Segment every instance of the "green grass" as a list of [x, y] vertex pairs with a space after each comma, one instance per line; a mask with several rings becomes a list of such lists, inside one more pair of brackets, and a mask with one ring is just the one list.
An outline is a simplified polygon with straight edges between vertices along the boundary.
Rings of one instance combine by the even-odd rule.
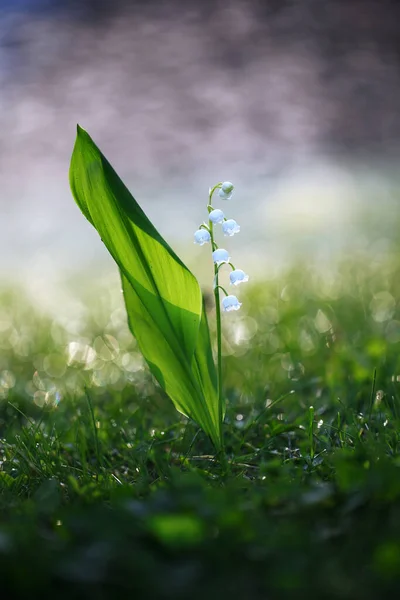
[[400, 255], [394, 246], [378, 257], [352, 257], [327, 274], [299, 263], [277, 278], [240, 288], [244, 311], [224, 316], [224, 377], [228, 405], [224, 431], [226, 456], [217, 460], [210, 442], [194, 424], [178, 414], [149, 374], [127, 329], [117, 278], [87, 287], [74, 286], [74, 303], [59, 306], [51, 316], [24, 297], [24, 290], [1, 288], [0, 311], [0, 575], [4, 598], [37, 598], [52, 594], [59, 598], [193, 598], [314, 598], [341, 599], [393, 597], [400, 592], [400, 394]]

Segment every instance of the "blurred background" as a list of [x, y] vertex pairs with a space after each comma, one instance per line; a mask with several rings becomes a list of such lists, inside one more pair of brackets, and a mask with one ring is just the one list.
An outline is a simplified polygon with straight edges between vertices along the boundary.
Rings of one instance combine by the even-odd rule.
[[204, 219], [208, 187], [220, 180], [233, 180], [237, 190], [227, 212], [243, 227], [240, 235], [226, 243], [237, 263], [255, 276], [269, 277], [295, 256], [329, 265], [338, 253], [383, 252], [396, 235], [399, 222], [400, 88], [400, 39], [398, 35], [400, 5], [389, 0], [200, 0], [187, 2], [147, 0], [0, 0], [0, 221], [0, 277], [3, 282], [18, 281], [42, 304], [50, 301], [64, 276], [90, 272], [94, 278], [115, 270], [105, 248], [74, 203], [68, 185], [68, 168], [78, 123], [89, 131], [153, 222], [202, 281], [209, 277], [209, 252], [193, 245], [193, 232]]

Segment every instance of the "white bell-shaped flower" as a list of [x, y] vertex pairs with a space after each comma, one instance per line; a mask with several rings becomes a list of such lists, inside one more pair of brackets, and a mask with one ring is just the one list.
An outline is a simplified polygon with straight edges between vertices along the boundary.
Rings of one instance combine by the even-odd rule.
[[194, 237], [194, 243], [196, 244], [203, 245], [206, 243], [210, 242], [211, 238], [210, 233], [205, 229], [200, 229], [195, 232]]
[[214, 263], [218, 265], [222, 264], [223, 263], [229, 263], [230, 259], [230, 257], [228, 251], [224, 249], [216, 249], [212, 254]]
[[249, 277], [243, 270], [239, 269], [234, 269], [230, 274], [230, 279], [231, 285], [235, 285], [236, 286], [240, 284], [241, 283], [249, 281]]
[[243, 303], [240, 303], [236, 296], [232, 295], [228, 295], [222, 300], [223, 310], [227, 312], [239, 310], [242, 304]]
[[218, 209], [213, 209], [209, 214], [209, 220], [214, 224], [222, 223], [224, 220], [224, 214], [222, 210]]
[[222, 225], [222, 229], [225, 236], [232, 236], [237, 233], [240, 232], [240, 227], [234, 219], [229, 219], [225, 221], [224, 221]]
[[234, 187], [232, 183], [228, 181], [227, 181], [222, 184], [221, 188], [218, 193], [219, 197], [222, 199], [227, 200], [231, 199], [233, 193]]

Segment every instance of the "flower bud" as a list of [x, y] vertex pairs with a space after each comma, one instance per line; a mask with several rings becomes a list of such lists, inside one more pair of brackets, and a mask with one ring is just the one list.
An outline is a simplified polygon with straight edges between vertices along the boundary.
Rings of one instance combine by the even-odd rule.
[[206, 243], [210, 242], [211, 238], [210, 233], [205, 229], [200, 229], [195, 232], [194, 237], [194, 243], [196, 244], [203, 245]]
[[222, 223], [224, 220], [224, 214], [222, 210], [218, 209], [213, 209], [209, 214], [209, 219], [213, 224]]
[[235, 285], [236, 286], [240, 284], [241, 283], [249, 281], [249, 277], [243, 270], [239, 269], [234, 269], [230, 274], [230, 279], [231, 285]]
[[225, 236], [232, 236], [237, 233], [240, 232], [240, 227], [234, 219], [229, 219], [225, 221], [224, 221], [222, 225], [222, 229]]
[[227, 181], [222, 184], [221, 188], [225, 193], [229, 193], [233, 191], [234, 187], [232, 183], [228, 181]]
[[236, 296], [232, 295], [228, 295], [222, 300], [223, 310], [227, 312], [235, 310], [239, 310], [242, 304], [239, 301]]
[[230, 257], [228, 251], [224, 249], [216, 249], [212, 254], [214, 263], [218, 265], [224, 263], [229, 263], [230, 259]]
[[227, 181], [222, 184], [221, 188], [218, 193], [219, 197], [222, 199], [227, 200], [231, 199], [233, 193], [234, 187], [232, 183], [228, 181]]

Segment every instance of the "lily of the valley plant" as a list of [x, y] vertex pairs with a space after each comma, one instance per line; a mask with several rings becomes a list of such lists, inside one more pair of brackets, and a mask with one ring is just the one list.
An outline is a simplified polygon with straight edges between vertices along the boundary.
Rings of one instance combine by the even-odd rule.
[[218, 451], [223, 447], [222, 424], [225, 410], [221, 374], [221, 313], [220, 292], [224, 293], [222, 307], [224, 311], [238, 310], [241, 305], [236, 296], [228, 294], [219, 284], [219, 272], [222, 265], [229, 264], [231, 268], [230, 283], [235, 286], [249, 278], [243, 271], [234, 267], [227, 251], [216, 246], [214, 226], [220, 225], [225, 236], [232, 236], [241, 230], [234, 219], [226, 219], [221, 209], [212, 207], [212, 196], [217, 189], [220, 200], [230, 200], [234, 187], [230, 182], [219, 183], [209, 191], [208, 208], [208, 223], [203, 223], [195, 234], [195, 242], [201, 245], [211, 241], [214, 266], [214, 293], [216, 301], [218, 372], [214, 364], [210, 336], [204, 302], [199, 284], [196, 279], [154, 227], [107, 160], [87, 133], [78, 126], [77, 137], [71, 160], [70, 173], [70, 185], [75, 200], [84, 215], [95, 228], [118, 266], [120, 272], [129, 326], [146, 361], [151, 372], [179, 411], [195, 421], [209, 436]]
[[247, 282], [249, 278], [243, 270], [235, 268], [227, 250], [219, 248], [215, 240], [215, 233], [214, 226], [220, 224], [224, 235], [230, 237], [240, 232], [240, 227], [234, 219], [227, 219], [223, 211], [213, 207], [213, 196], [216, 190], [219, 189], [218, 196], [223, 200], [231, 200], [234, 188], [232, 182], [227, 182], [217, 184], [209, 190], [209, 196], [207, 208], [208, 212], [208, 223], [203, 223], [195, 233], [194, 238], [195, 243], [202, 245], [210, 242], [212, 249], [212, 256], [214, 264], [214, 291], [216, 311], [218, 386], [219, 407], [221, 412], [220, 417], [222, 423], [225, 404], [223, 397], [222, 376], [222, 343], [220, 297], [220, 289], [225, 296], [222, 301], [223, 310], [227, 312], [240, 310], [241, 304], [237, 297], [228, 293], [220, 284], [219, 279], [219, 273], [221, 268], [224, 264], [228, 264], [231, 268], [230, 279], [230, 284], [236, 286], [243, 282]]

